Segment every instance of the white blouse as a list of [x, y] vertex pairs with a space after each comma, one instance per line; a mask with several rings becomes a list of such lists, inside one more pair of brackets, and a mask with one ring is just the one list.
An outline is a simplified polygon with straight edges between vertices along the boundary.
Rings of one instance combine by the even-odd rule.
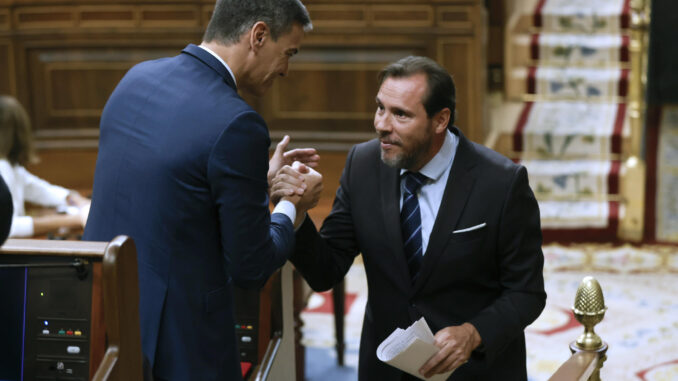
[[30, 237], [34, 234], [33, 218], [25, 215], [24, 201], [50, 207], [62, 206], [67, 204], [66, 198], [70, 192], [69, 190], [59, 186], [53, 185], [28, 172], [23, 166], [18, 165], [12, 166], [7, 159], [3, 158], [0, 161], [0, 174], [6, 183], [10, 191], [12, 197], [14, 210], [10, 233], [9, 237]]

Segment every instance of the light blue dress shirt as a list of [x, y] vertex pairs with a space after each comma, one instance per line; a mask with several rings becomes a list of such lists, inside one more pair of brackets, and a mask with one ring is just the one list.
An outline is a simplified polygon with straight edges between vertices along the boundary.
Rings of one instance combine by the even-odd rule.
[[[447, 130], [443, 144], [437, 154], [426, 164], [421, 168], [419, 172], [429, 178], [420, 188], [417, 195], [420, 208], [422, 228], [421, 230], [422, 238], [422, 245], [423, 253], [425, 254], [429, 240], [440, 206], [445, 190], [450, 172], [456, 153], [459, 141], [459, 137]], [[401, 169], [401, 176], [400, 189], [401, 193], [400, 204], [400, 208], [402, 211], [404, 188], [403, 174], [408, 171]]]

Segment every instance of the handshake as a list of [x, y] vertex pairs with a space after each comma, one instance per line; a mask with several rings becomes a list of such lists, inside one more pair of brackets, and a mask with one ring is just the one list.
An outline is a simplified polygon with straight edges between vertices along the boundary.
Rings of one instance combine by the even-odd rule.
[[290, 137], [286, 136], [278, 145], [269, 166], [269, 181], [271, 201], [276, 204], [281, 200], [291, 201], [296, 206], [296, 219], [294, 223], [295, 229], [303, 222], [307, 211], [317, 205], [323, 188], [322, 175], [312, 168], [318, 165], [319, 157], [314, 149], [296, 149], [285, 153], [284, 150], [289, 142]]

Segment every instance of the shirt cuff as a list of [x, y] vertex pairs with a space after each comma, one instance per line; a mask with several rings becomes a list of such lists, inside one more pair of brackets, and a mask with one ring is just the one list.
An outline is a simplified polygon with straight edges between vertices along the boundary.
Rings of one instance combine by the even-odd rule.
[[32, 237], [34, 233], [34, 229], [33, 218], [29, 216], [15, 216], [12, 221], [9, 237]]
[[282, 200], [274, 207], [273, 213], [280, 213], [284, 214], [289, 217], [292, 224], [294, 225], [296, 218], [296, 209], [295, 205], [291, 202], [286, 200]]

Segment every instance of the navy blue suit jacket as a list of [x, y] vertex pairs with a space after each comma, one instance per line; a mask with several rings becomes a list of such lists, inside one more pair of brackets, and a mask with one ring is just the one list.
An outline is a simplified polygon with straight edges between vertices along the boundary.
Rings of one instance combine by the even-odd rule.
[[188, 45], [179, 56], [140, 63], [131, 69], [121, 81], [107, 102], [101, 118], [99, 149], [91, 208], [84, 238], [88, 240], [107, 241], [120, 234], [132, 236], [138, 249], [141, 330], [143, 352], [152, 365], [154, 376], [171, 380], [237, 380], [241, 378], [234, 326], [232, 284], [244, 287], [259, 287], [290, 255], [294, 245], [293, 224], [284, 214], [270, 214], [267, 179], [270, 139], [265, 122], [237, 93], [233, 79], [217, 59], [196, 45]]

